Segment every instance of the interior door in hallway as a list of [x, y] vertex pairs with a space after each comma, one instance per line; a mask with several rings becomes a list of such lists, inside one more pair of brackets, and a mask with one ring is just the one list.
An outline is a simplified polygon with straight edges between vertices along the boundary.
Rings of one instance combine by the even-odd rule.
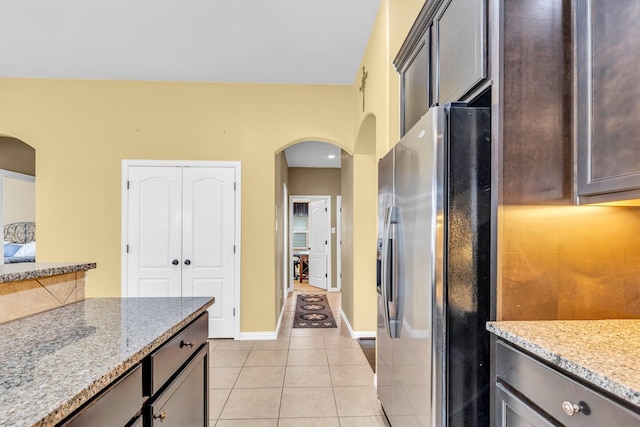
[[183, 168], [183, 220], [182, 251], [183, 256], [182, 275], [182, 296], [211, 296], [216, 298], [216, 302], [209, 310], [209, 336], [213, 338], [228, 338], [234, 336], [234, 236], [235, 222], [234, 201], [234, 170], [230, 168]]
[[327, 205], [325, 200], [320, 200], [309, 203], [309, 264], [308, 269], [309, 285], [327, 290], [328, 273], [327, 275], [327, 249], [328, 243], [327, 220]]

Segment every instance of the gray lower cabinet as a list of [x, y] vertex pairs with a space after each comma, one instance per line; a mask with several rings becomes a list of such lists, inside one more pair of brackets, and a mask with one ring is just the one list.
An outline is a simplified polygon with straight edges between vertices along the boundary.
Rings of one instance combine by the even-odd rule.
[[449, 0], [444, 2], [435, 17], [433, 27], [434, 38], [435, 76], [435, 85], [434, 102], [441, 104], [459, 100], [470, 90], [487, 76], [486, 33], [486, 21], [487, 17], [486, 6], [486, 0]]
[[577, 88], [576, 92], [577, 186], [579, 203], [601, 202], [640, 198], [640, 86], [638, 82], [638, 72], [640, 66], [640, 11], [637, 0], [575, 0], [575, 32]]
[[640, 414], [624, 406], [621, 402], [579, 382], [524, 353], [509, 344], [498, 340], [495, 347], [496, 351], [495, 415], [494, 426], [504, 427], [539, 426], [600, 427], [607, 426], [640, 426]]
[[192, 359], [168, 385], [145, 405], [145, 418], [150, 422], [145, 426], [161, 426], [173, 427], [192, 426], [208, 426], [208, 389], [208, 344], [204, 344]]
[[204, 313], [176, 334], [79, 410], [59, 425], [61, 427], [132, 427], [171, 426], [208, 427], [208, 381], [209, 347], [207, 339], [208, 327], [208, 311]]
[[129, 424], [139, 412], [143, 402], [142, 389], [142, 369], [140, 365], [137, 365], [107, 389], [69, 419], [60, 425], [67, 427], [81, 427], [85, 426], [98, 427], [105, 427], [124, 426]]

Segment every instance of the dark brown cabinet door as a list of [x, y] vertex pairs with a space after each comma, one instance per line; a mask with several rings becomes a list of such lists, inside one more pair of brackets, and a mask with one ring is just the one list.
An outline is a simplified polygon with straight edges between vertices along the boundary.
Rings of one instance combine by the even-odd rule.
[[186, 426], [197, 427], [208, 427], [208, 345], [206, 344], [201, 347], [193, 358], [167, 386], [158, 396], [153, 398], [146, 408], [147, 425], [151, 427], [155, 426], [180, 427]]
[[404, 135], [411, 129], [428, 110], [430, 103], [430, 74], [429, 69], [430, 33], [428, 30], [420, 41], [419, 41], [406, 64], [399, 70], [401, 78], [401, 103], [402, 125], [401, 134]]
[[640, 87], [638, 73], [640, 69], [640, 9], [636, 0], [576, 0], [576, 19], [577, 109], [577, 169], [579, 202], [594, 202], [640, 198]]

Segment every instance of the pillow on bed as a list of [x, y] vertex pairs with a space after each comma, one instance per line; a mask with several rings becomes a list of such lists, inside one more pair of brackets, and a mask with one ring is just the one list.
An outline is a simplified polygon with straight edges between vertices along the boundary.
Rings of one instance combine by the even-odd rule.
[[22, 246], [23, 245], [19, 244], [4, 243], [4, 257], [11, 257], [15, 255], [15, 254]]
[[18, 257], [35, 257], [36, 253], [36, 243], [35, 241], [23, 245], [19, 249], [13, 256]]

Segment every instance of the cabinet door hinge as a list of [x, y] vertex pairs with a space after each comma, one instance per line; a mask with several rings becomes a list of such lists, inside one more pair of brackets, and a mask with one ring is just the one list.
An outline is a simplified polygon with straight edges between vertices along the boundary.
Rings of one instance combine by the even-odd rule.
[[233, 186], [233, 190], [236, 191], [236, 182], [234, 182]]
[[126, 247], [126, 253], [129, 253], [129, 244], [127, 244]]
[[327, 212], [327, 207], [324, 208], [325, 212]]
[[233, 252], [235, 255], [236, 251], [236, 245], [233, 245]]
[[127, 187], [125, 188], [130, 189], [130, 182], [131, 181], [127, 180]]
[[329, 241], [325, 240], [325, 245], [329, 243], [327, 242]]
[[236, 314], [236, 310], [237, 309], [233, 308], [233, 315], [235, 318]]

